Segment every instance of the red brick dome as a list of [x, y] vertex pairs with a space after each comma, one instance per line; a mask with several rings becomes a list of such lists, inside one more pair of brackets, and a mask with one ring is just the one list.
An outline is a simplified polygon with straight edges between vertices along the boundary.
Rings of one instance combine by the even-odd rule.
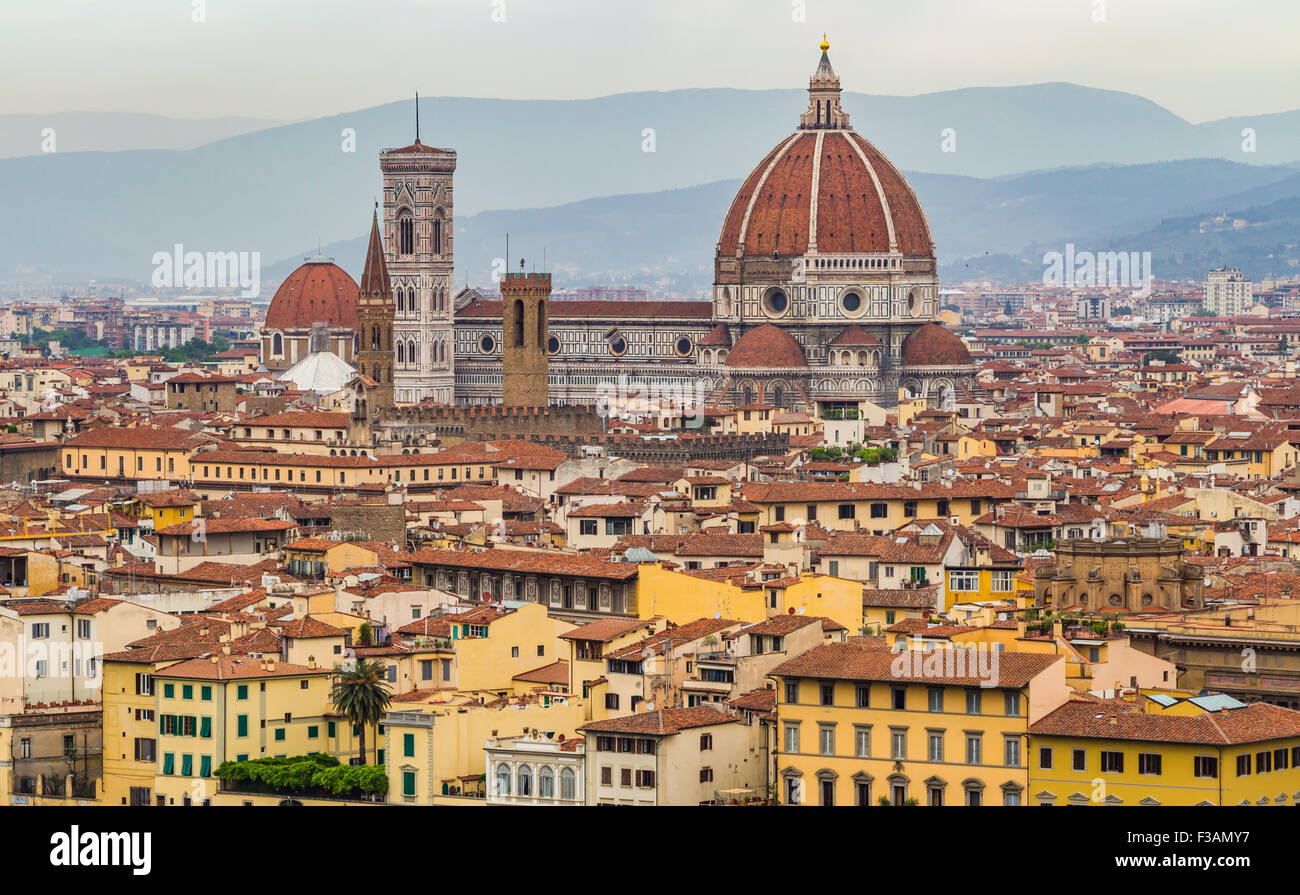
[[808, 366], [804, 350], [793, 336], [773, 324], [766, 324], [744, 334], [727, 356], [725, 365], [731, 367], [761, 367], [800, 368]]
[[735, 196], [724, 219], [718, 245], [719, 256], [805, 255], [814, 239], [817, 253], [899, 252], [908, 256], [933, 257], [933, 242], [921, 205], [904, 177], [868, 140], [851, 130], [799, 130], [778, 145], [750, 173]]
[[355, 328], [357, 323], [358, 285], [346, 272], [331, 261], [324, 259], [309, 259], [286, 278], [277, 290], [268, 308], [265, 323], [266, 328], [287, 329], [306, 329], [317, 323], [324, 323], [334, 327]]
[[968, 349], [959, 337], [938, 323], [929, 322], [918, 327], [904, 339], [901, 348], [901, 361], [903, 367], [962, 366], [971, 365], [973, 361]]

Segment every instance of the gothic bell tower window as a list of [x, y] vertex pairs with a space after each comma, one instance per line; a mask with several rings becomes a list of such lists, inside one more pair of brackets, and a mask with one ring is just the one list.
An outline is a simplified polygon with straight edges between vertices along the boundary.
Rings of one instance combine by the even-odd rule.
[[398, 252], [402, 255], [410, 255], [414, 253], [414, 223], [410, 212], [405, 210], [399, 214], [398, 223]]

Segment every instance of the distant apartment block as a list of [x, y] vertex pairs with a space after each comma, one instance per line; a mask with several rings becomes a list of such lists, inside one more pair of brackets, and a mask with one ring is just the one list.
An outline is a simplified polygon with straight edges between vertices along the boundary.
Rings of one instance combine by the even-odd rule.
[[1253, 292], [1253, 284], [1238, 268], [1219, 268], [1209, 272], [1205, 283], [1204, 304], [1213, 316], [1228, 317], [1241, 315], [1251, 303]]

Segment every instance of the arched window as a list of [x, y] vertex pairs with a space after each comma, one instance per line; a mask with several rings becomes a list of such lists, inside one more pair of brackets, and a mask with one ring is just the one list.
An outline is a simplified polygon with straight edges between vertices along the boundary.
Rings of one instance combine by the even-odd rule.
[[561, 787], [560, 798], [566, 800], [574, 800], [576, 797], [576, 777], [574, 771], [569, 768], [563, 768], [560, 775]]
[[497, 768], [497, 785], [498, 795], [505, 796], [509, 796], [511, 792], [511, 774], [509, 766], [504, 763], [500, 763]]
[[435, 214], [435, 219], [433, 223], [433, 254], [443, 254], [443, 210], [439, 208]]
[[396, 363], [400, 366], [405, 365], [405, 343], [399, 341], [397, 346], [396, 359]]
[[538, 780], [539, 784], [539, 797], [546, 799], [554, 798], [554, 773], [551, 767], [547, 766], [543, 766], [540, 771]]
[[522, 300], [516, 299], [513, 304], [513, 330], [514, 334], [512, 343], [512, 347], [521, 348], [524, 346], [524, 306]]
[[519, 768], [518, 773], [518, 783], [517, 794], [520, 796], [532, 796], [532, 773], [529, 766], [525, 765]]
[[371, 350], [380, 350], [381, 346], [381, 336], [379, 327], [371, 327]]
[[784, 389], [780, 386], [775, 386], [772, 390], [772, 403], [779, 407], [783, 406], [784, 394]]
[[398, 253], [404, 255], [414, 254], [414, 222], [410, 211], [404, 208], [398, 215]]
[[537, 306], [537, 319], [536, 323], [537, 327], [537, 348], [544, 351], [546, 348], [546, 304], [545, 300], [540, 300]]
[[283, 356], [283, 337], [279, 332], [273, 334], [272, 341], [272, 356]]

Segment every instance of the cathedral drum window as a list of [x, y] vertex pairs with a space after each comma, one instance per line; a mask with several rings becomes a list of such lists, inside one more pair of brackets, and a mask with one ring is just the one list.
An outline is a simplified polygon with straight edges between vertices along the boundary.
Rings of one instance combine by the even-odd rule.
[[763, 312], [770, 317], [783, 317], [790, 309], [790, 299], [785, 290], [778, 287], [770, 287], [763, 295], [761, 302]]
[[559, 354], [561, 347], [560, 339], [556, 336], [552, 335], [548, 338], [547, 345], [548, 354], [553, 356]]
[[855, 288], [846, 290], [839, 296], [839, 310], [845, 317], [854, 318], [863, 316], [867, 307], [867, 303], [861, 291]]
[[690, 337], [686, 336], [682, 336], [677, 339], [674, 346], [676, 352], [679, 357], [687, 357], [691, 356], [694, 346]]
[[491, 335], [485, 334], [479, 339], [479, 350], [484, 354], [492, 354], [496, 348], [496, 341]]
[[610, 353], [617, 357], [620, 357], [626, 354], [628, 345], [626, 339], [621, 335], [614, 338], [609, 341], [609, 347]]

